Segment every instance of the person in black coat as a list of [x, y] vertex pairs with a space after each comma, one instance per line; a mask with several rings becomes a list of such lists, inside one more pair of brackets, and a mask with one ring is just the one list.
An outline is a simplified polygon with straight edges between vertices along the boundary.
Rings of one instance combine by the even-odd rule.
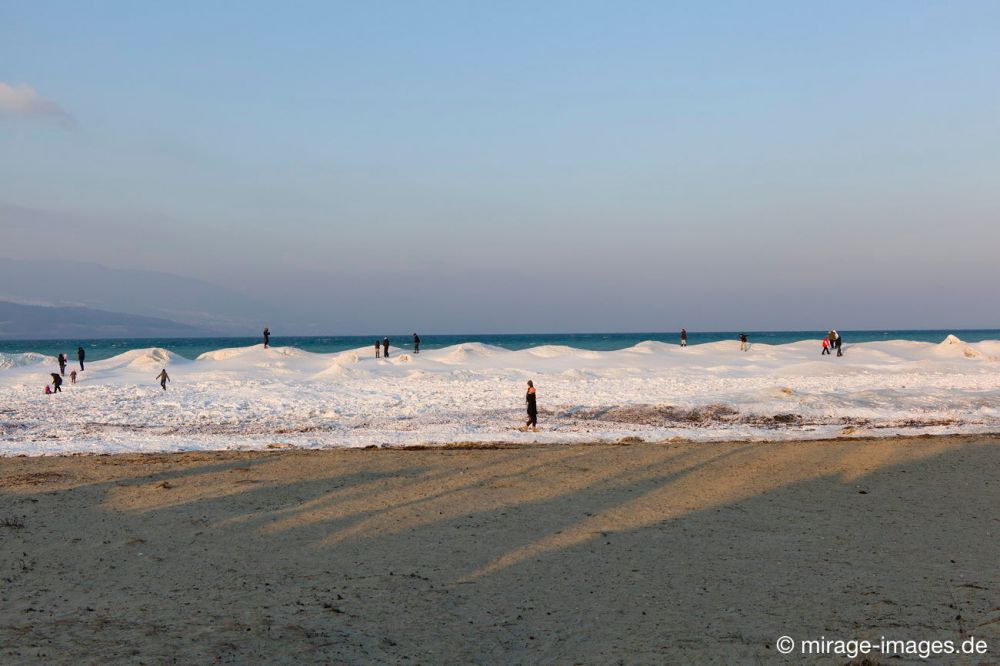
[[84, 371], [85, 352], [82, 346], [78, 347], [77, 355], [80, 367], [80, 372]]
[[687, 333], [686, 329], [682, 328], [680, 332], [680, 347], [687, 347]]
[[60, 375], [65, 376], [65, 371], [68, 361], [67, 357], [64, 353], [60, 353], [58, 357], [58, 362], [60, 369]]
[[421, 340], [419, 336], [415, 333], [413, 333], [414, 354], [419, 354], [419, 348]]
[[534, 432], [537, 432], [537, 410], [536, 391], [532, 381], [530, 379], [527, 383], [528, 387], [526, 394], [526, 403], [528, 420], [523, 430], [527, 431], [530, 426]]
[[61, 392], [61, 388], [62, 380], [61, 376], [57, 373], [50, 373], [51, 377], [52, 377], [53, 393]]
[[384, 337], [382, 342], [383, 350], [383, 355], [385, 358], [389, 358], [389, 351], [390, 341], [388, 337]]
[[265, 327], [263, 331], [263, 339], [264, 341], [263, 345], [266, 350], [269, 346], [270, 331], [268, 327]]

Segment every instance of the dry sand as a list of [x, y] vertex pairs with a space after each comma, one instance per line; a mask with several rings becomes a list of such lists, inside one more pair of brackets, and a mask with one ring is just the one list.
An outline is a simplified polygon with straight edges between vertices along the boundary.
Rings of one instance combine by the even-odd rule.
[[347, 450], [0, 459], [0, 660], [4, 663], [244, 663], [264, 660], [291, 663], [753, 663], [776, 661], [776, 637], [958, 639], [972, 635], [990, 642], [990, 656], [968, 661], [995, 663], [1000, 653], [1000, 481], [1000, 441], [970, 437], [901, 440], [769, 443], [596, 445], [482, 450]]

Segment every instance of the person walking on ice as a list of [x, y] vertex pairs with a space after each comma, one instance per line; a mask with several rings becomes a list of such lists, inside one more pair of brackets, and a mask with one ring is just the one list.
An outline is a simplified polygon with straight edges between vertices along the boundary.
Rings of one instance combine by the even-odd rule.
[[71, 384], [75, 385], [76, 383], [77, 376], [77, 372], [78, 371], [74, 370], [70, 372], [70, 378]]
[[269, 344], [270, 334], [269, 327], [265, 326], [263, 333], [263, 346], [265, 349], [269, 348]]
[[375, 357], [376, 359], [380, 358], [381, 354], [381, 344], [379, 340], [376, 340], [374, 344], [375, 352]]
[[533, 432], [537, 432], [537, 413], [536, 390], [531, 379], [527, 383], [528, 388], [526, 393], [527, 423], [521, 430], [526, 432], [530, 426]]
[[413, 338], [414, 354], [419, 354], [419, 348], [421, 340], [419, 336], [414, 331]]
[[68, 361], [66, 354], [60, 353], [58, 358], [58, 362], [60, 370], [60, 375], [65, 376], [65, 371]]
[[54, 393], [62, 392], [61, 388], [62, 380], [61, 376], [57, 373], [50, 373], [52, 378], [53, 392]]
[[84, 370], [85, 353], [84, 349], [81, 345], [80, 347], [78, 347], [77, 355], [80, 367], [80, 371], [83, 372]]
[[389, 351], [390, 341], [388, 337], [384, 337], [382, 342], [383, 350], [383, 355], [385, 358], [389, 358]]
[[740, 343], [740, 350], [745, 352], [749, 350], [749, 346], [748, 337], [745, 333], [741, 333], [739, 337]]
[[166, 383], [170, 381], [170, 377], [164, 367], [156, 378], [156, 379], [160, 381], [161, 388], [165, 391], [167, 390]]
[[828, 337], [824, 337], [822, 340], [822, 348], [821, 355], [830, 355], [830, 341]]

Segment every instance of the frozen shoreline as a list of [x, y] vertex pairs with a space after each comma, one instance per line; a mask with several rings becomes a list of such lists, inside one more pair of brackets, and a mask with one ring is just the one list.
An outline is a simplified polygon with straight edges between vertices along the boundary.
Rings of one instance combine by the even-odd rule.
[[[394, 348], [389, 359], [375, 359], [370, 348], [327, 354], [258, 346], [209, 352], [192, 361], [160, 349], [135, 350], [88, 365], [78, 384], [53, 397], [41, 393], [56, 360], [38, 355], [3, 355], [0, 359], [0, 455], [266, 449], [275, 445], [308, 448], [427, 445], [465, 442], [566, 443], [616, 441], [623, 439], [715, 441], [823, 439], [841, 437], [971, 434], [1000, 432], [1000, 340], [967, 344], [951, 336], [939, 344], [905, 341], [847, 344], [844, 358], [821, 356], [818, 341], [807, 341], [775, 346], [758, 344], [745, 354], [728, 341], [685, 347], [648, 341], [621, 351], [597, 352], [550, 345], [515, 352], [473, 342], [414, 355]], [[520, 433], [525, 380], [534, 379], [539, 391], [540, 433]], [[166, 393], [152, 379], [165, 366], [173, 379]]]

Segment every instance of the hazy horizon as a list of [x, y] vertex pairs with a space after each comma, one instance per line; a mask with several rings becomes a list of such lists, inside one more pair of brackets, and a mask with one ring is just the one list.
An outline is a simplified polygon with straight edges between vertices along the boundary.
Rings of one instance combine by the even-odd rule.
[[[248, 2], [236, 14], [221, 6], [47, 3], [43, 6], [0, 2], [0, 256], [35, 266], [9, 269], [0, 299], [108, 309], [190, 323], [212, 316], [216, 325], [346, 335], [366, 330], [527, 332], [713, 330], [956, 330], [1000, 327], [995, 248], [1000, 240], [1000, 27], [1000, 5], [988, 2], [843, 4], [824, 8], [772, 1], [750, 5], [636, 3], [614, 8], [599, 3], [363, 5], [313, 2], [284, 9]], [[143, 274], [82, 269], [76, 262]]]

